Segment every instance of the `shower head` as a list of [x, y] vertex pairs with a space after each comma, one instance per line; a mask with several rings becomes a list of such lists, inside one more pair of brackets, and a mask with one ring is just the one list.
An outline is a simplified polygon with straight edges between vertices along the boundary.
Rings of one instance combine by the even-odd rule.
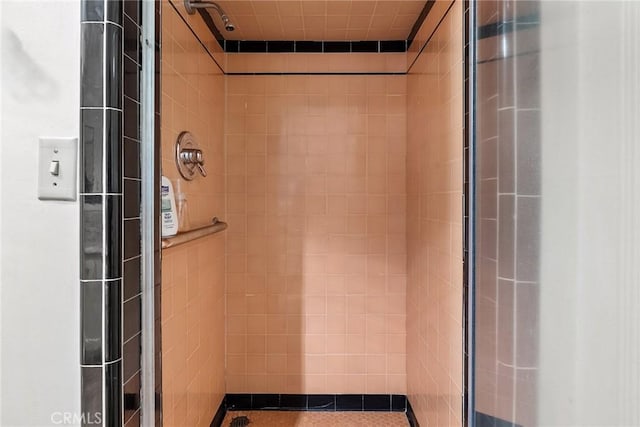
[[226, 31], [228, 31], [230, 32], [235, 30], [235, 27], [233, 23], [231, 23], [229, 18], [224, 14], [222, 14], [221, 17], [223, 22], [225, 26]]
[[235, 26], [230, 20], [220, 5], [212, 1], [206, 0], [184, 0], [184, 5], [186, 10], [188, 14], [195, 14], [196, 9], [202, 9], [206, 8], [215, 9], [220, 16], [223, 22], [226, 31], [235, 31]]

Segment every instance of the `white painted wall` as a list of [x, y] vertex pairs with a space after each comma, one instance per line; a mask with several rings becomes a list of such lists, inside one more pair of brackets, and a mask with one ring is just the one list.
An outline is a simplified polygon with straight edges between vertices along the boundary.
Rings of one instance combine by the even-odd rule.
[[[2, 420], [2, 384], [2, 319], [1, 315], [2, 311], [2, 262], [3, 256], [2, 245], [2, 227], [1, 227], [3, 215], [2, 214], [2, 176], [1, 171], [3, 155], [2, 154], [2, 110], [3, 99], [2, 80], [2, 40], [3, 38], [1, 25], [0, 27], [0, 423]], [[0, 3], [0, 23], [4, 22], [3, 21], [2, 5]]]
[[542, 1], [541, 52], [543, 185], [540, 320], [539, 425], [593, 426], [640, 425], [640, 272], [640, 83], [640, 3], [635, 1], [579, 2]]
[[60, 424], [61, 418], [52, 415], [58, 412], [80, 413], [79, 326], [79, 223], [77, 202], [46, 202], [37, 200], [37, 147], [39, 136], [64, 136], [77, 137], [79, 133], [79, 73], [80, 1], [4, 1], [0, 2], [1, 27], [0, 40], [2, 57], [1, 74], [0, 218], [0, 426], [43, 426]]

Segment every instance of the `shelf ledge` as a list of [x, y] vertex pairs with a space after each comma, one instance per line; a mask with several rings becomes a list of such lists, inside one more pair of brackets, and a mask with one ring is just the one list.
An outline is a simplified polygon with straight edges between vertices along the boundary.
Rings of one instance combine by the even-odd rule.
[[162, 249], [168, 249], [203, 237], [220, 232], [226, 229], [228, 225], [226, 222], [218, 221], [215, 223], [177, 234], [173, 236], [162, 238]]

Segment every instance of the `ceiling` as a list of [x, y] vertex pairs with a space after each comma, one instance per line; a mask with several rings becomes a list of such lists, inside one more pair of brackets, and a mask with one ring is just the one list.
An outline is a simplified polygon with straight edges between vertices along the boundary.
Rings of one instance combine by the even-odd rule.
[[336, 40], [340, 41], [383, 40], [399, 40], [406, 39], [427, 1], [421, 0], [394, 0], [380, 1], [358, 0], [221, 0], [218, 1], [236, 27], [235, 32], [226, 32], [215, 11], [210, 12], [216, 21], [216, 25], [221, 31], [225, 39], [236, 40]]

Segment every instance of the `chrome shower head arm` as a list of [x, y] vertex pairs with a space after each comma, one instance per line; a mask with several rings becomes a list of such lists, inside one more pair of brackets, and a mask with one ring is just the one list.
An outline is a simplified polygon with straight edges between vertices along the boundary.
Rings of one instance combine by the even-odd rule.
[[212, 8], [216, 10], [220, 15], [226, 15], [222, 8], [216, 3], [212, 1], [204, 0], [184, 0], [185, 8], [188, 14], [195, 14], [196, 10], [197, 9]]
[[206, 0], [184, 0], [184, 5], [186, 10], [188, 14], [195, 14], [196, 9], [203, 9], [208, 8], [215, 9], [220, 16], [224, 24], [227, 31], [232, 31], [236, 28], [230, 21], [227, 15], [220, 5], [212, 1]]

